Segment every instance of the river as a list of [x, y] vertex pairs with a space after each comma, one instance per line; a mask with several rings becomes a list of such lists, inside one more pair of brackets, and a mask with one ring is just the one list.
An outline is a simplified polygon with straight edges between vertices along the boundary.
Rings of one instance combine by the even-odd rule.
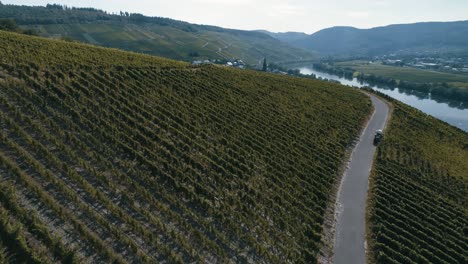
[[300, 72], [303, 74], [314, 74], [318, 77], [339, 81], [341, 84], [346, 85], [360, 87], [367, 86], [392, 97], [400, 101], [418, 109], [426, 113], [444, 121], [465, 131], [468, 132], [468, 109], [462, 109], [448, 105], [450, 103], [443, 103], [435, 101], [428, 96], [421, 95], [417, 96], [401, 90], [397, 88], [394, 89], [384, 88], [374, 85], [370, 85], [366, 82], [362, 83], [355, 78], [351, 80], [331, 74], [317, 71], [311, 67], [299, 67]]

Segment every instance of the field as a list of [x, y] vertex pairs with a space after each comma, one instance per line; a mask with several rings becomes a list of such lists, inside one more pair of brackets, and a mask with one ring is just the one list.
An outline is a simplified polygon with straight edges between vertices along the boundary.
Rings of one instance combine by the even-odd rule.
[[346, 151], [352, 144], [371, 109], [370, 100], [363, 94], [350, 88], [330, 83], [213, 66], [193, 67], [187, 64], [139, 54], [79, 44], [0, 32], [0, 260], [34, 263], [67, 262], [164, 263], [214, 262], [297, 263], [315, 263], [320, 246], [323, 218], [328, 199]]
[[372, 175], [370, 189], [370, 204], [368, 213], [369, 231], [368, 238], [373, 253], [370, 257], [372, 263], [466, 263], [468, 256], [467, 226], [468, 222], [467, 192], [468, 174], [468, 134], [396, 101], [390, 99], [394, 107], [392, 119], [383, 142], [378, 148], [377, 161]]
[[450, 84], [452, 84], [452, 85], [459, 88], [463, 88], [468, 89], [468, 82], [463, 83], [459, 82], [454, 82]]
[[385, 65], [378, 63], [371, 63], [364, 61], [351, 61], [347, 62], [343, 62], [335, 63], [336, 66], [355, 69], [353, 70], [367, 74], [371, 74], [397, 80], [401, 80], [420, 83], [438, 83], [445, 82], [454, 84], [458, 87], [457, 83], [468, 83], [468, 74], [456, 74], [448, 73], [404, 67], [398, 67]]

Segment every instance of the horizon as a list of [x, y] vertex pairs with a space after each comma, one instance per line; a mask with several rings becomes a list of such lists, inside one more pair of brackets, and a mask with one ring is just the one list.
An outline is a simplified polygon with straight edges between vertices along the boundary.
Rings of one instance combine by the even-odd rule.
[[[464, 22], [468, 22], [468, 18], [464, 20], [460, 20], [444, 21], [423, 21], [408, 23], [398, 23], [382, 25], [367, 28], [353, 27], [355, 26], [339, 25], [333, 26], [326, 28], [320, 29], [317, 31], [309, 34], [307, 35], [311, 35], [318, 32], [326, 29], [343, 27], [352, 28], [360, 30], [365, 30], [378, 28], [383, 27], [401, 25], [410, 25], [428, 23], [449, 23]], [[308, 34], [304, 32], [292, 31], [284, 31], [280, 32], [270, 31], [268, 32], [281, 34], [284, 33], [303, 33]], [[264, 29], [258, 29], [256, 30], [252, 30], [250, 31], [266, 30]]]
[[[449, 1], [435, 0], [426, 1], [424, 10], [416, 3], [405, 4], [405, 8], [397, 19], [394, 13], [388, 10], [398, 10], [404, 1], [398, 0], [390, 5], [390, 0], [381, 0], [377, 1], [365, 0], [353, 1], [353, 6], [368, 6], [358, 10], [353, 7], [346, 7], [351, 1], [330, 0], [318, 6], [316, 1], [294, 0], [279, 1], [275, 0], [271, 1], [261, 0], [255, 2], [259, 9], [265, 8], [263, 13], [253, 12], [248, 6], [252, 4], [252, 0], [240, 0], [236, 1], [226, 0], [197, 0], [193, 1], [181, 0], [165, 3], [161, 1], [139, 0], [130, 2], [119, 0], [111, 4], [102, 1], [84, 0], [26, 0], [22, 1], [12, 0], [1, 0], [3, 4], [34, 6], [44, 6], [48, 4], [59, 4], [71, 7], [90, 7], [117, 14], [121, 11], [133, 13], [138, 13], [148, 16], [164, 17], [196, 24], [210, 25], [233, 29], [246, 30], [265, 30], [276, 33], [282, 33], [293, 32], [311, 34], [327, 28], [336, 27], [351, 27], [361, 29], [367, 29], [391, 25], [436, 22], [452, 22], [468, 20], [465, 12], [468, 8], [468, 3], [461, 0], [453, 0]], [[241, 19], [232, 15], [240, 12], [245, 10]], [[344, 6], [337, 8], [334, 4], [338, 3]], [[318, 16], [310, 16], [309, 12], [313, 12]], [[441, 3], [445, 9], [440, 9]], [[185, 6], [181, 10], [180, 6]], [[285, 19], [289, 23], [284, 23]]]

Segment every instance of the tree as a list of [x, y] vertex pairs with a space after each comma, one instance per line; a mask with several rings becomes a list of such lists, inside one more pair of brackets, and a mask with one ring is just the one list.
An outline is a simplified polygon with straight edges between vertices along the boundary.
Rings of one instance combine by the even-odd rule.
[[60, 10], [64, 10], [64, 7], [62, 5], [56, 4], [48, 4], [47, 3], [46, 8], [51, 9]]
[[263, 61], [263, 69], [262, 70], [266, 72], [268, 67], [267, 65], [266, 56]]
[[22, 34], [33, 36], [37, 36], [39, 34], [33, 29], [26, 29], [22, 31]]
[[74, 42], [76, 41], [72, 38], [68, 36], [63, 36], [62, 35], [61, 40], [68, 42]]
[[190, 53], [189, 51], [189, 56], [192, 57], [199, 57], [200, 56], [198, 52], [196, 51], [191, 51]]
[[16, 23], [13, 19], [0, 19], [0, 30], [12, 31], [16, 31], [18, 27]]

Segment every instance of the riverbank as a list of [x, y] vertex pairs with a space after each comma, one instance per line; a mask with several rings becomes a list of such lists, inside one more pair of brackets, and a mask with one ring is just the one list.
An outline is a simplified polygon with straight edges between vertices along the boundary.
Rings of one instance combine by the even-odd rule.
[[333, 80], [338, 81], [344, 85], [359, 87], [370, 87], [378, 91], [402, 102], [418, 109], [427, 114], [431, 115], [465, 131], [468, 132], [468, 108], [460, 107], [460, 103], [450, 100], [442, 100], [439, 98], [435, 98], [416, 91], [406, 90], [398, 87], [394, 88], [390, 88], [366, 82], [363, 82], [354, 77], [352, 78], [347, 78], [333, 74], [319, 71], [310, 66], [295, 66], [302, 74], [313, 74], [318, 78]]
[[318, 71], [325, 72], [349, 79], [356, 77], [359, 81], [390, 88], [399, 88], [408, 91], [415, 91], [425, 95], [429, 95], [439, 102], [451, 101], [455, 104], [459, 104], [461, 108], [468, 108], [468, 89], [459, 85], [455, 87], [454, 80], [464, 84], [468, 82], [468, 75], [458, 75], [433, 71], [420, 70], [416, 69], [383, 65], [378, 63], [366, 62], [360, 62], [363, 65], [351, 66], [355, 64], [329, 63], [317, 63], [313, 64], [313, 68]]

